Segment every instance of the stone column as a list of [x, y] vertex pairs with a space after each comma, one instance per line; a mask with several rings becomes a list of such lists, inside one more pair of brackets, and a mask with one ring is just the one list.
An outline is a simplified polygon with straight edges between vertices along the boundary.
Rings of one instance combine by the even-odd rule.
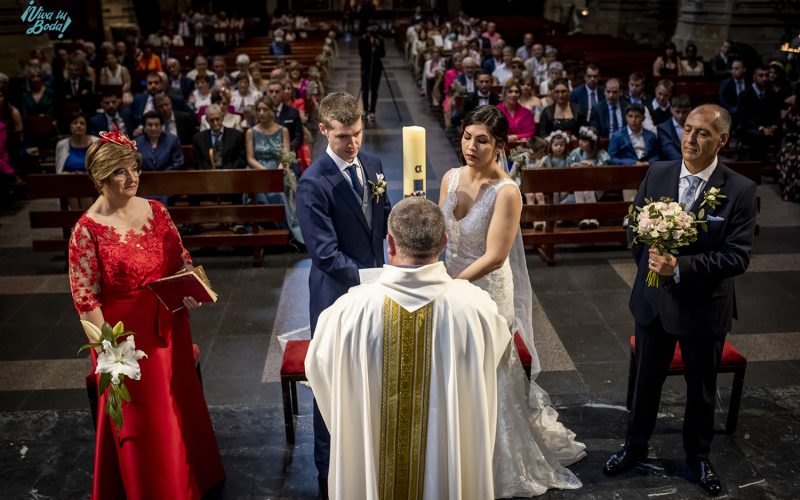
[[727, 38], [750, 45], [765, 58], [776, 56], [781, 38], [800, 24], [800, 9], [792, 6], [793, 2], [778, 2], [766, 0], [748, 2], [729, 0], [681, 0], [678, 22], [672, 39], [681, 52], [689, 41], [698, 45], [698, 52], [707, 60], [717, 52], [723, 40]]
[[103, 0], [102, 5], [103, 27], [106, 40], [113, 41], [111, 27], [123, 27], [132, 26], [137, 24], [136, 16], [131, 0]]
[[583, 32], [587, 34], [608, 34], [620, 37], [633, 39], [638, 42], [656, 45], [660, 45], [672, 35], [677, 15], [677, 2], [666, 2], [655, 0], [638, 0], [634, 2], [623, 0], [592, 0], [585, 3], [589, 10], [589, 15], [582, 20]]

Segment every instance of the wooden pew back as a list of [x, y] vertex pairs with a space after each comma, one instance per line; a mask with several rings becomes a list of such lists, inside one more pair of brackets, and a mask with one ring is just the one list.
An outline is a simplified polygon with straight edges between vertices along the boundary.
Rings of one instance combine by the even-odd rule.
[[[254, 232], [245, 234], [235, 234], [228, 230], [212, 231], [182, 236], [186, 248], [198, 247], [213, 247], [246, 246], [255, 248], [255, 264], [260, 265], [263, 258], [263, 247], [287, 245], [289, 241], [288, 229], [260, 229], [258, 223], [286, 223], [285, 210], [282, 204], [251, 205], [233, 204], [202, 204], [198, 206], [167, 207], [175, 224], [193, 225], [213, 223], [222, 224], [251, 224]], [[228, 170], [208, 170], [153, 172], [146, 172], [141, 175], [138, 196], [168, 195], [233, 195], [257, 192], [284, 192], [283, 171], [272, 170], [232, 169]], [[93, 184], [86, 175], [31, 174], [26, 178], [28, 197], [32, 199], [57, 198], [62, 200], [62, 210], [31, 211], [30, 222], [32, 229], [63, 228], [63, 238], [47, 239], [33, 239], [33, 251], [66, 251], [69, 231], [82, 214], [82, 210], [70, 210], [64, 200], [68, 198], [95, 197], [97, 193]]]

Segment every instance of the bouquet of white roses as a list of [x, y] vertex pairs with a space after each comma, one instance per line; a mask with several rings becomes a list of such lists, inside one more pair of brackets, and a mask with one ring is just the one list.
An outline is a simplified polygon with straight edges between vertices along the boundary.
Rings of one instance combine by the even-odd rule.
[[285, 149], [281, 149], [280, 154], [280, 159], [279, 161], [282, 166], [284, 175], [284, 183], [290, 197], [293, 201], [297, 188], [297, 179], [291, 167], [297, 162], [297, 156], [293, 151]]
[[[125, 383], [125, 376], [138, 381], [141, 377], [141, 372], [138, 360], [147, 356], [142, 350], [136, 350], [132, 331], [125, 330], [123, 323], [119, 322], [112, 328], [110, 324], [105, 322], [101, 329], [89, 321], [81, 320], [82, 325], [87, 336], [93, 341], [82, 346], [78, 352], [92, 348], [102, 348], [98, 355], [95, 373], [100, 374], [99, 395], [109, 390], [105, 410], [119, 431], [123, 426], [122, 401], [130, 402], [131, 398]], [[123, 341], [119, 339], [124, 336], [128, 337]]]
[[[636, 244], [646, 244], [652, 248], [657, 250], [660, 255], [670, 254], [675, 255], [679, 253], [678, 248], [693, 243], [698, 238], [698, 230], [696, 226], [700, 226], [707, 231], [706, 223], [703, 219], [704, 211], [700, 210], [697, 215], [686, 211], [684, 205], [676, 202], [668, 197], [663, 197], [657, 201], [646, 198], [644, 207], [630, 207], [626, 220], [634, 236], [628, 248]], [[658, 287], [660, 282], [660, 275], [651, 269], [646, 278], [649, 287]]]

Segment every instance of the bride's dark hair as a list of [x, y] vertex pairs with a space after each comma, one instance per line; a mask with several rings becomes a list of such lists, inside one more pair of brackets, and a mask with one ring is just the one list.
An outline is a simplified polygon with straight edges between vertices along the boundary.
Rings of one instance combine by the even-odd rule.
[[488, 105], [484, 105], [478, 107], [466, 115], [463, 124], [464, 129], [470, 125], [479, 124], [485, 125], [494, 139], [495, 139], [500, 147], [507, 143], [508, 137], [509, 123], [503, 112], [499, 110], [496, 106]]

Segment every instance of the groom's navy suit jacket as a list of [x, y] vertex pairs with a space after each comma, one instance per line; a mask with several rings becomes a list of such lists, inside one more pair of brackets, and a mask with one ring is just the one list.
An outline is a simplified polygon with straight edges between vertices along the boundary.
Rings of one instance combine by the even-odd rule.
[[[633, 251], [638, 268], [630, 300], [630, 309], [637, 324], [646, 326], [659, 318], [665, 332], [675, 335], [723, 335], [729, 332], [735, 312], [734, 276], [744, 273], [749, 264], [756, 219], [756, 185], [750, 180], [734, 172], [719, 162], [708, 182], [689, 211], [697, 214], [703, 199], [703, 193], [713, 186], [719, 188], [721, 194], [726, 196], [714, 210], [704, 205], [704, 218], [707, 222], [707, 233], [698, 227], [698, 239], [693, 243], [678, 249], [679, 281], [661, 276], [661, 286], [657, 288], [648, 287], [645, 280], [648, 269], [648, 249], [646, 245], [637, 245]], [[656, 162], [651, 165], [639, 189], [634, 202], [635, 206], [643, 206], [645, 197], [655, 200], [665, 196], [677, 201], [681, 160], [666, 162]], [[629, 240], [633, 233], [629, 230]]]
[[[363, 268], [382, 267], [384, 263], [383, 242], [387, 232], [387, 220], [391, 205], [385, 192], [377, 201], [371, 198], [369, 206], [372, 211], [372, 224], [370, 228], [350, 182], [345, 178], [331, 157], [325, 152], [303, 174], [299, 182], [297, 192], [297, 214], [302, 234], [312, 262], [309, 278], [310, 302], [310, 328], [313, 336], [319, 314], [331, 305], [351, 287], [360, 284], [358, 269]], [[381, 162], [377, 157], [361, 152], [357, 155], [368, 180], [377, 182], [377, 174], [383, 173]], [[365, 181], [364, 191], [371, 194], [371, 185]]]

